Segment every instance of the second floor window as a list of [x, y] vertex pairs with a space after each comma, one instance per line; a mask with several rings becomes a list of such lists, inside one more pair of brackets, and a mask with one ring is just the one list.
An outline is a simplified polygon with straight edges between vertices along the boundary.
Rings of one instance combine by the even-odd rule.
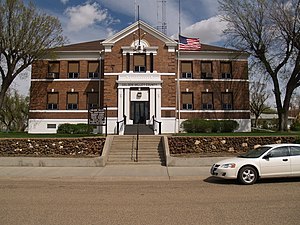
[[77, 78], [79, 78], [79, 62], [69, 62], [68, 65], [68, 78], [72, 79]]
[[204, 79], [210, 79], [214, 78], [212, 76], [212, 62], [201, 62], [201, 78]]
[[233, 109], [233, 94], [230, 92], [226, 93], [228, 92], [224, 93], [222, 93], [222, 100], [221, 105], [222, 103], [222, 109], [225, 110], [229, 110]]
[[193, 108], [193, 93], [191, 92], [183, 92], [182, 95], [182, 108], [188, 110], [192, 110]]
[[192, 62], [181, 62], [181, 76], [182, 78], [191, 79], [193, 78], [192, 67]]
[[88, 65], [88, 78], [98, 78], [99, 76], [99, 62], [89, 62]]
[[213, 93], [209, 92], [203, 92], [202, 95], [202, 109], [205, 110], [212, 110], [214, 108], [213, 103]]
[[48, 67], [48, 71], [47, 78], [50, 79], [55, 79], [59, 78], [59, 74], [60, 64], [59, 62], [49, 62]]
[[133, 58], [134, 68], [134, 72], [146, 72], [146, 54], [134, 54], [134, 60]]
[[229, 62], [221, 62], [220, 66], [221, 70], [221, 78], [224, 79], [231, 79], [232, 77], [232, 70], [231, 63]]
[[47, 109], [50, 110], [57, 110], [58, 108], [58, 93], [56, 92], [51, 92], [47, 94]]
[[73, 93], [73, 92], [71, 93], [67, 93], [67, 110], [77, 110], [78, 108], [78, 93]]

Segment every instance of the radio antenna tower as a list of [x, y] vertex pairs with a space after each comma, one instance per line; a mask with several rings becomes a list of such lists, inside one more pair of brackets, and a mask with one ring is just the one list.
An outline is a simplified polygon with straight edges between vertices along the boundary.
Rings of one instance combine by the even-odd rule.
[[166, 0], [157, 0], [157, 20], [158, 24], [157, 29], [163, 33], [167, 35], [167, 30], [166, 13]]

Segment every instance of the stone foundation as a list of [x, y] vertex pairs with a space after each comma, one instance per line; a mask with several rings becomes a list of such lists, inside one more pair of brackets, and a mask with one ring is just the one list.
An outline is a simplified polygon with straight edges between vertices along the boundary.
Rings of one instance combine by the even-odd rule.
[[168, 137], [168, 142], [171, 156], [182, 156], [180, 155], [196, 157], [217, 156], [225, 156], [234, 155], [246, 152], [251, 149], [252, 149], [257, 145], [273, 144], [280, 143], [294, 143], [298, 137], [294, 136], [285, 136], [277, 137], [274, 136], [270, 137]]
[[103, 147], [105, 142], [105, 138], [56, 138], [42, 139], [38, 138], [30, 139], [25, 139], [17, 138], [15, 139], [0, 139], [0, 156], [19, 156], [42, 157], [97, 157], [101, 156]]

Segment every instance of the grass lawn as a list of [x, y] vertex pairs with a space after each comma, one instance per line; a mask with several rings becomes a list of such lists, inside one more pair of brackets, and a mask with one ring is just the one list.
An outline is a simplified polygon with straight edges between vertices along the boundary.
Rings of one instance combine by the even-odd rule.
[[0, 138], [69, 138], [88, 137], [104, 137], [104, 135], [98, 134], [29, 134], [25, 132], [0, 132]]
[[245, 137], [250, 136], [248, 137], [263, 136], [299, 136], [300, 134], [300, 132], [233, 132], [231, 133], [185, 133], [175, 134], [172, 136], [211, 136], [230, 137], [241, 137], [239, 136]]
[[[170, 134], [173, 136], [206, 136], [235, 137], [241, 136], [245, 137], [250, 136], [248, 137], [261, 136], [300, 136], [300, 132], [237, 132], [235, 133], [190, 133]], [[91, 137], [104, 137], [104, 135], [98, 134], [29, 134], [25, 132], [0, 132], [0, 139], [3, 138], [70, 138]]]

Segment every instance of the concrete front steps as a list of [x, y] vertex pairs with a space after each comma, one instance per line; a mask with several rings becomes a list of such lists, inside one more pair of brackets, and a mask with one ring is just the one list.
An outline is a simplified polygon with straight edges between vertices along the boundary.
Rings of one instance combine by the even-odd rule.
[[131, 135], [124, 135], [122, 136], [114, 136], [113, 139], [108, 156], [106, 165], [129, 165], [127, 164], [136, 165], [165, 165], [165, 155], [162, 142], [163, 137], [159, 136], [155, 136], [143, 135], [139, 136], [139, 140], [138, 151], [136, 151], [137, 136]]

